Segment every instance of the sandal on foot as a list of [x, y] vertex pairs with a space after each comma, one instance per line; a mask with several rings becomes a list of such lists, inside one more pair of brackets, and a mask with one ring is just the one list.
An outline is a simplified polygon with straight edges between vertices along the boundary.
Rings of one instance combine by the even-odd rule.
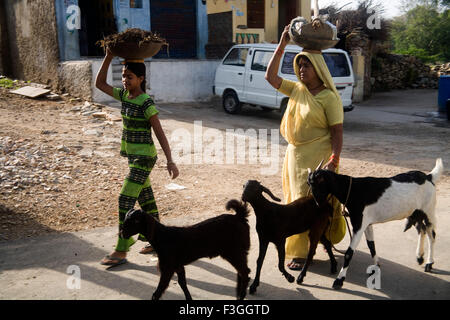
[[291, 262], [287, 264], [287, 267], [291, 270], [295, 271], [299, 271], [302, 270], [303, 267], [301, 263], [295, 261], [291, 261]]
[[104, 257], [109, 260], [111, 261], [101, 261], [100, 264], [110, 266], [105, 270], [108, 270], [116, 266], [118, 266], [124, 264], [128, 262], [126, 258], [122, 258], [112, 257], [108, 255]]
[[155, 251], [153, 247], [149, 244], [147, 245], [138, 252], [141, 254], [151, 254], [155, 253]]

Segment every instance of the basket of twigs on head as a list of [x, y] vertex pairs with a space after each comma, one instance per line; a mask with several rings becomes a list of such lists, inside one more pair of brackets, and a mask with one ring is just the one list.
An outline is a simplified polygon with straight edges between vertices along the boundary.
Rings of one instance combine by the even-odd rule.
[[120, 33], [110, 35], [101, 40], [97, 41], [97, 44], [101, 46], [104, 50], [108, 49], [113, 55], [120, 57], [128, 61], [132, 60], [141, 61], [157, 54], [163, 45], [168, 46], [166, 40], [160, 37], [158, 34], [136, 28], [132, 28]]
[[303, 17], [298, 17], [293, 19], [290, 24], [289, 34], [292, 41], [294, 42], [305, 50], [319, 53], [323, 50], [334, 47], [340, 40], [337, 36], [337, 28], [327, 20], [328, 16], [319, 14], [318, 0], [314, 0], [314, 15], [311, 22], [309, 22]]

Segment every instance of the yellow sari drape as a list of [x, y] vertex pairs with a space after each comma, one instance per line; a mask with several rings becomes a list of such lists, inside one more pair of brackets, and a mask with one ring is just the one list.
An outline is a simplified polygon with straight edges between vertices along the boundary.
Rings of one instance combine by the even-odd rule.
[[[294, 70], [299, 81], [295, 82], [284, 79], [279, 90], [290, 98], [280, 126], [280, 131], [282, 135], [289, 144], [286, 151], [282, 172], [282, 180], [284, 199], [286, 204], [307, 195], [309, 188], [307, 184], [308, 168], [314, 170], [322, 160], [328, 160], [332, 152], [330, 126], [343, 123], [343, 108], [339, 94], [335, 87], [331, 76], [322, 55], [307, 52], [303, 52], [298, 55], [306, 55], [313, 65], [318, 75], [323, 82], [326, 88], [315, 96], [311, 94], [305, 85], [300, 81], [297, 55], [294, 61]], [[286, 258], [306, 258], [309, 247], [308, 231], [288, 238], [286, 242]], [[345, 235], [346, 227], [344, 219], [341, 214], [341, 204], [333, 197], [334, 216], [331, 223], [331, 229], [327, 231], [327, 237], [334, 244], [340, 242]]]

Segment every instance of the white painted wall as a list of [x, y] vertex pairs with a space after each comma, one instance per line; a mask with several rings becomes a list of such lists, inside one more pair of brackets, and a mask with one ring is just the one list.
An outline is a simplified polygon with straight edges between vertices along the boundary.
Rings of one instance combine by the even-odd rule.
[[[146, 91], [155, 97], [155, 102], [181, 102], [204, 101], [209, 99], [213, 96], [212, 89], [214, 83], [215, 71], [221, 60], [151, 60], [145, 62], [147, 69], [147, 81], [149, 89]], [[114, 101], [112, 98], [95, 88], [95, 81], [96, 75], [101, 66], [102, 60], [92, 60], [92, 96], [94, 102], [102, 103], [106, 103]], [[111, 66], [108, 71], [107, 82], [113, 84]]]
[[[106, 103], [110, 102], [115, 101], [113, 98], [106, 94], [101, 91], [95, 87], [95, 82], [98, 71], [99, 71], [103, 61], [103, 59], [97, 59], [95, 60], [90, 60], [91, 64], [92, 74], [91, 88], [92, 92], [92, 99], [94, 102], [101, 103]], [[107, 77], [107, 83], [113, 85], [112, 70], [111, 65], [108, 70]]]
[[214, 84], [215, 71], [220, 62], [219, 60], [154, 60], [150, 62], [150, 94], [154, 95], [155, 101], [164, 102], [181, 102], [209, 100], [212, 96], [212, 88]]

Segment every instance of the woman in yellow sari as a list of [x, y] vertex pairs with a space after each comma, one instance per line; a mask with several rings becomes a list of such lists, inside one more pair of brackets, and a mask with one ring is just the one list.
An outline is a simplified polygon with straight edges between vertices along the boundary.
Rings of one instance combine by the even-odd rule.
[[[320, 51], [315, 52], [303, 50], [294, 60], [294, 70], [299, 82], [292, 81], [278, 77], [279, 64], [285, 48], [290, 39], [287, 26], [284, 30], [277, 48], [268, 66], [265, 79], [275, 88], [290, 98], [280, 126], [280, 131], [282, 135], [289, 144], [287, 148], [283, 165], [282, 180], [284, 199], [286, 204], [307, 195], [309, 188], [307, 184], [308, 168], [314, 170], [321, 161], [325, 160], [324, 169], [337, 172], [343, 140], [343, 111], [342, 102], [334, 84], [333, 80]], [[288, 237], [286, 244], [286, 257], [293, 260], [286, 265], [293, 270], [300, 270], [302, 260], [306, 258], [309, 246], [308, 232]], [[326, 235], [333, 244], [340, 242], [345, 234], [345, 221], [341, 214], [341, 205], [336, 199], [332, 199], [335, 210], [334, 215]]]

